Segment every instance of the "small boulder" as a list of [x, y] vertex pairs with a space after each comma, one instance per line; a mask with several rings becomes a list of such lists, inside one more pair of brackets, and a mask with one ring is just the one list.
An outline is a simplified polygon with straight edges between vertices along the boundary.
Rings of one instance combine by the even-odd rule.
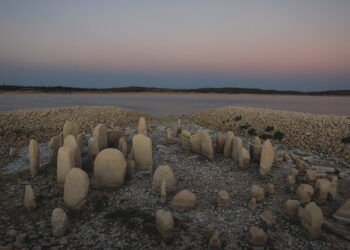
[[227, 131], [227, 134], [224, 145], [224, 149], [223, 151], [224, 157], [232, 158], [232, 147], [234, 136], [233, 132], [229, 131], [228, 133]]
[[309, 238], [310, 239], [316, 239], [319, 235], [321, 233], [322, 225], [324, 221], [324, 217], [321, 209], [317, 206], [315, 202], [311, 202], [306, 205], [306, 206], [303, 211], [301, 222], [302, 225], [306, 231]]
[[78, 123], [74, 121], [66, 121], [63, 127], [63, 139], [65, 139], [68, 135], [72, 135], [75, 136], [79, 134], [80, 130]]
[[61, 146], [58, 152], [57, 163], [57, 185], [60, 189], [64, 187], [65, 180], [68, 173], [73, 167], [74, 169], [74, 159], [73, 152], [70, 147], [65, 146]]
[[314, 193], [314, 190], [312, 186], [308, 184], [300, 184], [296, 191], [297, 194], [301, 203], [307, 203], [311, 201], [311, 198]]
[[274, 225], [276, 221], [274, 217], [270, 211], [266, 210], [262, 213], [261, 217], [262, 219], [266, 224], [268, 228], [272, 226], [273, 226], [273, 223]]
[[315, 192], [316, 190], [315, 195], [318, 203], [322, 203], [326, 201], [331, 188], [331, 182], [327, 179], [321, 178], [323, 179], [319, 179], [316, 181]]
[[248, 207], [251, 212], [255, 212], [255, 211], [257, 207], [257, 205], [256, 198], [252, 197], [249, 202], [248, 205]]
[[331, 183], [331, 187], [329, 193], [334, 200], [337, 196], [338, 181], [338, 177], [334, 175], [330, 175], [332, 176], [329, 176], [329, 179]]
[[89, 180], [88, 176], [84, 171], [79, 168], [72, 168], [67, 174], [64, 186], [64, 192], [63, 199], [66, 206], [70, 209], [74, 210], [78, 210], [82, 208], [86, 201], [86, 196], [88, 192], [89, 186]]
[[271, 170], [272, 165], [275, 157], [275, 151], [271, 144], [270, 140], [266, 140], [263, 144], [261, 153], [260, 166], [260, 173], [261, 175], [265, 175], [269, 173]]
[[189, 140], [190, 140], [191, 148], [191, 152], [200, 154], [201, 152], [201, 138], [199, 133], [197, 131], [197, 133], [190, 135]]
[[196, 204], [197, 198], [195, 194], [187, 190], [182, 190], [174, 196], [171, 202], [171, 206], [175, 208], [186, 209], [190, 209], [194, 208]]
[[24, 207], [29, 211], [35, 208], [36, 208], [35, 195], [33, 190], [30, 184], [25, 186], [24, 201]]
[[103, 149], [107, 148], [108, 144], [107, 133], [107, 129], [105, 125], [103, 124], [99, 124], [94, 128], [92, 136], [96, 137], [98, 140], [99, 150], [103, 150]]
[[239, 163], [239, 159], [240, 155], [242, 158], [242, 152], [243, 144], [241, 138], [237, 137], [234, 137], [232, 145], [232, 156], [233, 160], [237, 162], [238, 163]]
[[177, 191], [176, 190], [176, 178], [172, 169], [170, 166], [159, 166], [155, 171], [153, 175], [152, 190], [153, 192], [158, 193], [163, 182], [164, 181], [166, 181], [166, 191], [171, 192]]
[[289, 219], [294, 221], [298, 219], [298, 213], [300, 205], [300, 202], [298, 200], [294, 200], [288, 199], [284, 204], [284, 211]]
[[317, 177], [316, 171], [311, 169], [308, 169], [306, 172], [305, 177], [304, 177], [306, 182], [312, 182], [316, 181]]
[[109, 148], [101, 151], [97, 156], [94, 162], [94, 181], [97, 186], [114, 187], [119, 187], [123, 184], [125, 176], [126, 170], [126, 163], [125, 159], [123, 155], [120, 151], [116, 149]]
[[208, 132], [204, 130], [200, 130], [199, 133], [200, 137], [200, 141], [201, 147], [200, 145], [201, 153], [202, 155], [211, 160], [215, 159], [214, 158], [214, 155], [213, 146], [211, 138], [208, 133]]
[[60, 208], [55, 208], [52, 213], [51, 219], [51, 223], [52, 231], [53, 236], [57, 237], [61, 237], [62, 236], [66, 233], [68, 225], [68, 218], [64, 210]]
[[290, 175], [287, 178], [286, 183], [287, 181], [287, 186], [289, 191], [292, 192], [295, 190], [296, 185], [296, 181], [294, 176]]
[[137, 127], [138, 134], [142, 134], [146, 136], [147, 136], [147, 130], [146, 121], [144, 117], [140, 117], [138, 123], [138, 129]]
[[267, 241], [267, 234], [261, 229], [257, 227], [253, 226], [252, 226], [249, 231], [249, 242], [250, 242], [252, 246], [257, 247], [263, 247], [266, 245]]
[[225, 141], [225, 137], [223, 133], [219, 132], [219, 133], [216, 139], [216, 152], [219, 153], [223, 153]]
[[297, 160], [296, 158], [295, 168], [299, 170], [301, 172], [303, 172], [304, 171], [305, 163], [303, 160], [298, 158]]
[[172, 214], [170, 211], [166, 211], [163, 209], [159, 209], [156, 213], [156, 227], [157, 229], [161, 234], [164, 239], [168, 239], [172, 238], [174, 223], [173, 215]]
[[291, 176], [296, 177], [299, 175], [299, 170], [295, 168], [292, 168], [290, 174]]
[[209, 241], [209, 249], [212, 250], [221, 249], [221, 247], [222, 243], [220, 234], [218, 230], [215, 230], [212, 234]]
[[270, 183], [268, 183], [267, 186], [267, 191], [269, 195], [271, 195], [275, 194], [276, 190], [275, 185]]
[[78, 168], [81, 168], [82, 166], [81, 152], [75, 136], [73, 135], [69, 135], [65, 137], [64, 141], [63, 146], [69, 147], [72, 151], [72, 153], [74, 157], [74, 166]]
[[32, 139], [29, 144], [28, 148], [29, 156], [29, 166], [32, 177], [38, 176], [37, 175], [40, 164], [40, 155], [39, 146], [37, 141]]
[[134, 136], [132, 140], [133, 142], [132, 151], [133, 149], [133, 157], [135, 162], [135, 166], [137, 170], [145, 171], [149, 171], [152, 170], [152, 142], [150, 138], [142, 134], [139, 134]]
[[230, 201], [230, 197], [227, 191], [223, 190], [222, 189], [219, 193], [218, 191], [217, 198], [217, 203], [218, 207], [223, 208], [227, 208], [229, 205]]
[[256, 185], [252, 185], [251, 189], [250, 190], [250, 196], [256, 198], [257, 201], [261, 201], [264, 200], [264, 192], [262, 188]]

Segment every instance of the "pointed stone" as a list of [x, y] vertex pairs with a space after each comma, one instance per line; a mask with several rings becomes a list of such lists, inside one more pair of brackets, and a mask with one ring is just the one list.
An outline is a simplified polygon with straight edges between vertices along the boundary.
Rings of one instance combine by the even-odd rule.
[[138, 123], [138, 129], [137, 127], [138, 134], [142, 134], [146, 136], [147, 136], [147, 128], [146, 121], [144, 117], [140, 117]]

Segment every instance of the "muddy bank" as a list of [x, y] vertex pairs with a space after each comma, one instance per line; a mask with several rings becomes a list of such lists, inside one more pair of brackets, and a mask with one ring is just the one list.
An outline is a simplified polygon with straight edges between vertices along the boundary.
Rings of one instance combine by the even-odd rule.
[[232, 131], [236, 134], [244, 136], [253, 136], [254, 133], [260, 136], [271, 137], [278, 131], [282, 133], [277, 133], [276, 140], [281, 139], [281, 142], [291, 146], [312, 149], [320, 152], [342, 156], [348, 159], [350, 158], [350, 144], [341, 143], [343, 138], [350, 136], [350, 117], [333, 115], [322, 115], [285, 111], [281, 111], [262, 108], [254, 108], [231, 106], [207, 110], [193, 115], [190, 118], [192, 122], [215, 130], [228, 131]]

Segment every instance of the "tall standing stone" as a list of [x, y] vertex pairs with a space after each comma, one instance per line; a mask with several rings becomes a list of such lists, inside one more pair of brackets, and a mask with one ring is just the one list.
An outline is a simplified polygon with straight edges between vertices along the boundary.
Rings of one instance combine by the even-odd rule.
[[61, 237], [62, 236], [66, 233], [68, 225], [68, 218], [64, 210], [60, 208], [55, 208], [52, 213], [51, 219], [51, 223], [52, 231], [53, 236], [57, 237]]
[[259, 163], [260, 161], [261, 154], [262, 148], [262, 146], [260, 138], [257, 136], [255, 136], [254, 140], [252, 156], [252, 161], [256, 163]]
[[190, 139], [191, 148], [191, 152], [200, 154], [201, 152], [201, 138], [199, 133], [197, 132], [194, 134], [190, 135], [189, 139]]
[[32, 139], [30, 141], [28, 149], [29, 153], [29, 166], [32, 177], [34, 177], [37, 175], [39, 167], [40, 161], [40, 155], [39, 146], [37, 141]]
[[73, 135], [68, 135], [64, 140], [63, 146], [65, 146], [71, 148], [72, 151], [74, 156], [74, 166], [78, 168], [81, 168], [82, 166], [81, 152], [75, 136]]
[[120, 137], [119, 141], [118, 148], [123, 154], [126, 159], [128, 155], [128, 145], [126, 140], [125, 137]]
[[33, 190], [31, 186], [32, 185], [26, 185], [25, 187], [24, 202], [24, 206], [27, 210], [31, 210], [35, 208], [36, 208], [35, 195]]
[[284, 211], [289, 219], [294, 221], [298, 219], [298, 213], [300, 205], [300, 202], [298, 200], [294, 200], [288, 199], [284, 204]]
[[97, 137], [95, 136], [93, 136], [89, 138], [88, 143], [88, 155], [90, 162], [90, 166], [93, 167], [94, 161], [99, 152], [99, 142]]
[[201, 149], [201, 154], [207, 158], [211, 160], [215, 159], [214, 158], [214, 155], [213, 146], [211, 138], [208, 133], [207, 131], [201, 130], [200, 132], [199, 130]]
[[64, 186], [65, 180], [68, 173], [74, 166], [75, 165], [73, 152], [71, 148], [66, 146], [61, 146], [58, 152], [57, 163], [57, 186], [61, 188], [65, 187]]
[[146, 121], [144, 117], [140, 117], [138, 123], [138, 134], [142, 134], [146, 136], [147, 136], [147, 130]]
[[307, 234], [310, 239], [316, 239], [319, 235], [321, 233], [322, 225], [324, 221], [324, 217], [321, 209], [317, 206], [315, 202], [311, 202], [306, 205], [306, 206], [303, 211], [301, 222], [302, 226], [306, 229]]
[[166, 191], [171, 192], [177, 191], [176, 190], [176, 178], [172, 169], [170, 166], [159, 166], [155, 171], [153, 175], [152, 190], [157, 193], [159, 192], [162, 184], [165, 180], [166, 186]]
[[135, 162], [135, 166], [137, 170], [145, 171], [152, 170], [152, 142], [150, 138], [142, 134], [139, 134], [134, 136], [132, 140], [133, 142], [133, 148], [132, 146], [133, 152], [133, 157]]
[[107, 148], [108, 144], [107, 135], [107, 130], [105, 125], [103, 124], [99, 124], [94, 128], [93, 135], [94, 136], [98, 138], [99, 146], [99, 150], [103, 150], [103, 149]]
[[52, 153], [51, 158], [51, 165], [54, 167], [58, 166], [57, 165], [57, 160], [58, 152], [59, 148], [62, 146], [62, 141], [61, 136], [57, 135], [57, 136], [52, 137], [49, 143], [50, 148]]
[[121, 137], [123, 132], [122, 131], [121, 127], [117, 126], [115, 127], [107, 130], [107, 141], [108, 147], [117, 147], [119, 142], [119, 140]]
[[74, 121], [66, 121], [63, 127], [63, 139], [64, 139], [69, 135], [73, 135], [75, 136], [79, 134], [80, 130], [78, 123]]
[[219, 132], [219, 133], [216, 139], [216, 152], [219, 153], [223, 153], [224, 149], [225, 141], [225, 137], [223, 133]]
[[269, 173], [271, 170], [272, 165], [275, 157], [275, 152], [274, 148], [273, 148], [270, 140], [266, 140], [263, 144], [262, 149], [260, 163], [260, 173], [261, 175], [265, 175]]
[[238, 164], [240, 168], [248, 168], [250, 163], [250, 155], [248, 151], [248, 150], [243, 147], [242, 146], [242, 150], [239, 152], [238, 159]]
[[97, 156], [94, 163], [94, 180], [95, 184], [99, 186], [112, 187], [119, 187], [123, 184], [125, 176], [126, 170], [126, 162], [124, 156], [120, 151], [116, 149], [109, 148], [101, 151]]
[[233, 160], [235, 160], [238, 164], [239, 160], [239, 155], [242, 154], [242, 150], [243, 146], [241, 138], [237, 137], [236, 136], [233, 140], [232, 149], [232, 156]]
[[63, 199], [66, 206], [70, 209], [74, 210], [78, 210], [82, 208], [85, 204], [86, 202], [86, 198], [89, 188], [89, 180], [88, 176], [84, 171], [79, 168], [72, 168], [67, 174], [64, 186], [64, 192]]
[[232, 147], [234, 136], [234, 134], [230, 131], [228, 132], [227, 133], [227, 134], [224, 145], [223, 153], [225, 157], [231, 158], [232, 156]]

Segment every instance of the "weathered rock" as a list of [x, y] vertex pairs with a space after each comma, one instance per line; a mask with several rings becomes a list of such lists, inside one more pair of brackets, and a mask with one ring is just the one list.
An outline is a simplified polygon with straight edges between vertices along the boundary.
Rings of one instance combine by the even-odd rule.
[[27, 210], [31, 210], [35, 208], [36, 208], [35, 195], [33, 190], [30, 184], [25, 186], [24, 201], [24, 206]]
[[223, 190], [222, 189], [219, 193], [218, 191], [217, 198], [217, 203], [218, 207], [223, 208], [227, 208], [229, 205], [230, 201], [230, 197], [227, 191]]
[[170, 211], [166, 211], [163, 209], [161, 209], [156, 212], [156, 227], [159, 232], [160, 232], [164, 239], [169, 239], [171, 238], [173, 233], [174, 221], [172, 213]]
[[238, 164], [239, 162], [239, 158], [241, 154], [242, 157], [242, 150], [243, 146], [241, 138], [237, 137], [234, 137], [232, 145], [232, 156], [233, 160], [235, 160]]
[[71, 148], [66, 146], [61, 146], [58, 152], [57, 163], [57, 185], [60, 189], [64, 187], [65, 180], [68, 173], [74, 166], [74, 157], [73, 152]]
[[344, 224], [350, 224], [350, 199], [348, 199], [333, 215], [334, 218], [338, 221]]
[[74, 166], [78, 168], [81, 168], [82, 166], [81, 152], [75, 136], [73, 135], [69, 135], [65, 137], [63, 145], [64, 146], [71, 148], [74, 158]]
[[190, 139], [191, 133], [188, 131], [187, 130], [183, 130], [180, 136], [181, 147], [186, 150], [191, 151], [191, 144]]
[[117, 126], [115, 127], [107, 130], [107, 143], [108, 147], [117, 147], [120, 139], [122, 136], [123, 132], [121, 127]]
[[171, 206], [175, 208], [186, 209], [190, 209], [194, 208], [196, 204], [197, 198], [195, 194], [187, 190], [182, 190], [174, 196], [171, 202]]
[[248, 205], [249, 210], [252, 212], [253, 212], [255, 211], [257, 207], [256, 198], [252, 197], [249, 202]]
[[120, 137], [118, 145], [118, 149], [122, 152], [125, 158], [129, 157], [128, 156], [128, 146], [127, 141], [125, 137]]
[[89, 180], [88, 176], [84, 171], [79, 168], [72, 168], [67, 174], [64, 186], [64, 192], [63, 199], [65, 204], [68, 208], [73, 210], [77, 210], [81, 209], [84, 205], [86, 201], [86, 196], [88, 192], [89, 186]]
[[88, 155], [90, 162], [91, 167], [93, 167], [94, 161], [99, 152], [99, 145], [98, 138], [95, 136], [93, 136], [89, 138], [88, 143]]
[[261, 153], [260, 166], [260, 173], [261, 175], [265, 175], [269, 173], [271, 170], [272, 165], [275, 157], [275, 151], [271, 144], [270, 140], [266, 140], [263, 144]]
[[52, 213], [51, 219], [51, 223], [52, 231], [53, 236], [57, 237], [61, 237], [62, 236], [66, 233], [68, 225], [68, 218], [64, 210], [60, 208], [55, 208]]
[[133, 152], [133, 157], [135, 162], [135, 166], [137, 170], [146, 171], [152, 170], [152, 142], [150, 138], [141, 134], [139, 134], [134, 136], [132, 140], [133, 142], [133, 148], [132, 146]]
[[287, 181], [287, 186], [289, 191], [293, 192], [295, 189], [296, 185], [296, 181], [294, 176], [290, 175], [287, 177], [286, 183]]
[[51, 157], [51, 165], [54, 167], [58, 166], [57, 165], [57, 161], [58, 151], [59, 149], [62, 145], [62, 137], [59, 135], [52, 137], [49, 143], [50, 148], [52, 152]]
[[248, 168], [250, 164], [250, 155], [248, 151], [248, 150], [243, 147], [242, 146], [242, 150], [239, 153], [238, 159], [238, 163], [240, 168]]
[[291, 176], [296, 177], [299, 175], [299, 170], [295, 168], [292, 168], [290, 174]]
[[211, 160], [215, 159], [214, 158], [214, 153], [213, 146], [211, 138], [208, 133], [208, 132], [204, 130], [200, 130], [199, 133], [200, 137], [201, 149], [201, 154], [207, 158]]
[[163, 180], [160, 190], [160, 202], [161, 204], [165, 204], [167, 196], [166, 187], [166, 180]]
[[262, 213], [261, 217], [262, 219], [266, 224], [268, 228], [272, 226], [273, 226], [273, 223], [274, 225], [276, 221], [274, 217], [270, 211], [268, 210], [266, 210]]
[[63, 139], [65, 139], [68, 135], [72, 135], [75, 136], [79, 134], [80, 130], [78, 123], [74, 121], [66, 121], [63, 127]]
[[234, 136], [234, 134], [230, 131], [226, 133], [228, 134], [227, 135], [225, 140], [223, 153], [225, 157], [232, 158], [232, 147]]
[[37, 176], [40, 164], [40, 155], [39, 146], [37, 141], [32, 139], [29, 144], [28, 148], [29, 156], [29, 166], [32, 177], [33, 177]]
[[142, 134], [146, 136], [147, 136], [147, 130], [146, 121], [144, 117], [140, 117], [138, 123], [138, 129], [137, 127], [138, 134]]
[[338, 185], [338, 177], [334, 175], [330, 175], [332, 176], [329, 176], [329, 179], [331, 183], [331, 187], [329, 193], [334, 200], [337, 196], [338, 192], [337, 193]]
[[179, 136], [182, 132], [182, 124], [181, 119], [178, 119], [176, 125], [176, 136]]
[[166, 144], [167, 144], [169, 145], [174, 143], [173, 136], [172, 137], [172, 132], [169, 128], [166, 132]]
[[209, 241], [209, 249], [212, 250], [221, 249], [222, 244], [220, 235], [219, 231], [215, 230], [212, 234]]
[[318, 203], [322, 203], [326, 201], [328, 196], [328, 194], [331, 188], [331, 182], [327, 179], [319, 179], [316, 181], [315, 192], [316, 190], [315, 195]]
[[267, 191], [269, 195], [271, 195], [275, 194], [276, 190], [275, 185], [270, 183], [268, 183], [267, 186]]
[[92, 136], [96, 137], [98, 140], [99, 149], [100, 151], [106, 148], [107, 148], [108, 144], [107, 133], [107, 129], [105, 125], [103, 124], [99, 124], [94, 128]]
[[119, 187], [123, 184], [125, 176], [126, 170], [126, 162], [124, 156], [120, 151], [116, 149], [109, 148], [101, 151], [97, 156], [94, 163], [94, 182], [97, 186], [114, 187]]
[[298, 200], [294, 200], [288, 199], [284, 204], [284, 210], [289, 219], [293, 220], [297, 220], [298, 218], [298, 213], [300, 205], [300, 202]]
[[164, 181], [166, 181], [166, 191], [171, 192], [177, 191], [176, 190], [176, 178], [173, 171], [171, 167], [167, 166], [161, 166], [157, 168], [154, 173], [153, 176], [152, 188], [153, 192], [158, 193], [163, 182]]
[[295, 168], [297, 169], [301, 172], [303, 172], [305, 167], [305, 162], [301, 159], [297, 158], [299, 159], [296, 159]]
[[261, 229], [257, 227], [253, 226], [252, 226], [249, 231], [249, 241], [252, 246], [257, 247], [263, 247], [266, 245], [267, 241], [267, 234]]
[[252, 149], [252, 153], [251, 158], [252, 156], [252, 161], [256, 163], [260, 163], [260, 162], [262, 147], [261, 141], [259, 137], [257, 136], [255, 136], [254, 141], [253, 147]]
[[191, 152], [201, 154], [201, 137], [199, 133], [197, 131], [197, 133], [190, 135], [189, 140], [190, 140], [191, 148]]
[[262, 188], [256, 185], [252, 185], [251, 189], [250, 190], [250, 196], [256, 198], [257, 201], [261, 201], [264, 200], [264, 192]]
[[314, 193], [314, 190], [312, 186], [308, 184], [300, 184], [296, 191], [297, 194], [301, 203], [307, 203], [311, 201], [311, 198]]
[[17, 154], [17, 149], [12, 147], [11, 146], [9, 153], [9, 157], [12, 158], [16, 156]]
[[309, 202], [304, 209], [301, 221], [302, 226], [306, 229], [307, 234], [310, 239], [316, 239], [319, 235], [321, 231], [322, 225], [324, 221], [324, 219], [322, 211], [314, 202]]
[[305, 177], [305, 181], [309, 182], [313, 182], [316, 181], [317, 178], [316, 171], [311, 169], [308, 169], [306, 172]]
[[217, 137], [216, 140], [216, 152], [219, 153], [223, 153], [224, 149], [225, 139], [225, 137], [223, 133], [219, 132]]

